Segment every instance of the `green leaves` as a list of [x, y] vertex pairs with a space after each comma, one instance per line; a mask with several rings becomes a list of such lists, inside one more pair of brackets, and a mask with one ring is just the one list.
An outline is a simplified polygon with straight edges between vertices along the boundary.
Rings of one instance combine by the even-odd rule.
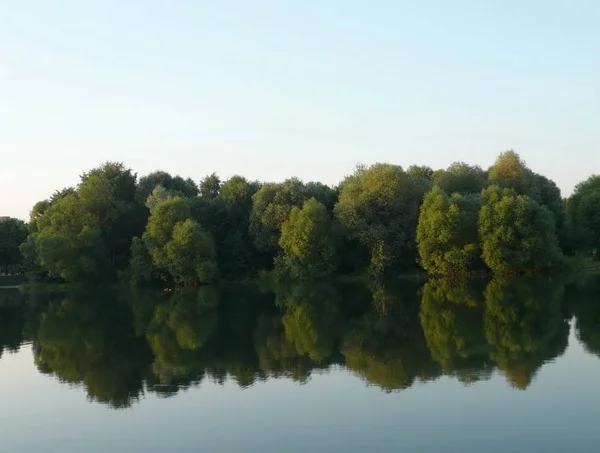
[[417, 240], [421, 266], [430, 273], [437, 275], [454, 275], [465, 274], [479, 267], [478, 260], [480, 253], [477, 229], [477, 216], [481, 203], [481, 197], [476, 195], [464, 196], [456, 193], [450, 198], [436, 185], [425, 197], [421, 210], [417, 230]]
[[276, 262], [276, 269], [280, 274], [287, 275], [295, 279], [315, 279], [324, 277], [334, 272], [337, 264], [337, 241], [336, 232], [331, 218], [325, 206], [312, 198], [303, 204], [302, 210], [296, 207], [292, 209], [289, 219], [282, 226], [281, 236], [279, 242], [283, 252]]

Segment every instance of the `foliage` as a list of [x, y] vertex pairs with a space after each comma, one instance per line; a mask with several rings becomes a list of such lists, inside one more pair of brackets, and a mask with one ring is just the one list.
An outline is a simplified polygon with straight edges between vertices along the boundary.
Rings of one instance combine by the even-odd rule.
[[517, 273], [550, 270], [560, 265], [562, 253], [558, 245], [553, 216], [548, 209], [540, 205], [527, 196], [519, 195], [508, 189], [503, 190], [494, 185], [483, 191], [484, 204], [479, 215], [479, 233], [482, 245], [483, 258], [487, 266], [493, 271], [499, 273]]
[[384, 164], [376, 164], [368, 168], [359, 166], [354, 174], [344, 179], [335, 211], [336, 216], [350, 238], [355, 238], [369, 250], [372, 270], [378, 273], [391, 269], [410, 266], [415, 260], [415, 238], [419, 209], [426, 187], [422, 180], [410, 176], [399, 166]]
[[306, 201], [301, 209], [294, 207], [291, 212], [289, 219], [282, 225], [282, 231], [279, 241], [282, 251], [276, 262], [276, 268], [281, 274], [288, 275], [295, 279], [315, 279], [324, 277], [334, 272], [337, 262], [336, 232], [331, 218], [325, 206], [312, 197], [310, 200]]
[[19, 270], [22, 259], [20, 251], [20, 246], [26, 239], [28, 235], [28, 229], [26, 224], [22, 220], [11, 218], [0, 219], [0, 270], [8, 274], [10, 265], [14, 269]]
[[573, 227], [573, 233], [577, 236], [578, 240], [576, 244], [576, 249], [594, 253], [596, 257], [600, 256], [600, 176], [594, 175], [577, 185], [573, 194], [569, 199], [567, 205], [569, 222]]
[[477, 218], [481, 203], [481, 198], [477, 195], [461, 195], [455, 192], [450, 198], [436, 185], [425, 197], [421, 210], [417, 230], [417, 241], [421, 266], [428, 272], [438, 275], [449, 275], [464, 274], [480, 267], [479, 260], [480, 250], [477, 226]]
[[450, 195], [456, 193], [464, 194], [479, 193], [487, 186], [487, 173], [478, 166], [472, 166], [462, 162], [455, 162], [449, 166], [446, 170], [440, 170], [435, 172], [431, 177], [433, 185], [437, 185], [445, 192]]

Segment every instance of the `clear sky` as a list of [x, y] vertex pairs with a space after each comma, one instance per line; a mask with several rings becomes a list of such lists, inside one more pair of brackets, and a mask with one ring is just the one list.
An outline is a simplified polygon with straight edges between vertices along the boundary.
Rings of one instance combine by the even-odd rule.
[[510, 148], [520, 153], [532, 169], [555, 180], [567, 196], [577, 182], [600, 170], [600, 0], [460, 0], [300, 1], [272, 0], [165, 1], [0, 0], [0, 214], [26, 218], [32, 205], [61, 187], [77, 184], [79, 174], [107, 160], [120, 160], [142, 175], [159, 168], [197, 180], [215, 170], [223, 179], [237, 173], [259, 180], [280, 180], [292, 176], [334, 184], [360, 163], [389, 162], [406, 166], [417, 163], [439, 168], [458, 160], [489, 166], [499, 152]]

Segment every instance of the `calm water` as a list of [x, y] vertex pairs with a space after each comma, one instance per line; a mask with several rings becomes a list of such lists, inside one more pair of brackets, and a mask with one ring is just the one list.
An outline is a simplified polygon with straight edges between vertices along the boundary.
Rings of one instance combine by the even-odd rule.
[[460, 285], [440, 281], [294, 286], [272, 288], [233, 286], [172, 293], [98, 290], [91, 292], [56, 293], [0, 291], [0, 451], [5, 452], [321, 452], [600, 452], [600, 278], [591, 277], [584, 281], [547, 279], [474, 282]]

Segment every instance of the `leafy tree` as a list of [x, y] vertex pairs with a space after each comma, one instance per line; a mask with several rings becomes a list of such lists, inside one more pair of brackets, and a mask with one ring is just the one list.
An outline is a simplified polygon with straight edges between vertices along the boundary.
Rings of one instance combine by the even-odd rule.
[[326, 276], [335, 271], [337, 255], [336, 244], [336, 237], [332, 221], [325, 206], [312, 197], [310, 200], [306, 201], [301, 209], [293, 207], [289, 218], [282, 226], [282, 230], [279, 242], [283, 252], [277, 259], [276, 268], [281, 273], [297, 279], [314, 279]]
[[430, 181], [435, 173], [431, 167], [426, 166], [422, 166], [412, 165], [407, 170], [407, 172], [411, 177], [419, 179], [419, 178], [425, 180]]
[[380, 272], [399, 267], [406, 267], [415, 263], [415, 237], [420, 204], [427, 189], [423, 182], [408, 175], [401, 167], [387, 164], [376, 164], [368, 168], [358, 167], [354, 174], [346, 178], [343, 182], [338, 202], [335, 208], [335, 214], [351, 239], [356, 239], [369, 250], [372, 271]]
[[478, 166], [472, 166], [462, 162], [455, 162], [449, 166], [446, 170], [440, 170], [435, 172], [431, 177], [433, 185], [437, 185], [445, 192], [449, 195], [456, 193], [464, 194], [479, 193], [486, 187], [487, 173]]
[[495, 162], [488, 171], [488, 177], [490, 182], [503, 188], [509, 188], [514, 190], [517, 194], [522, 195], [527, 194], [531, 185], [531, 180], [532, 172], [528, 168], [525, 163], [516, 152], [510, 150], [501, 153]]
[[584, 181], [578, 184], [575, 188], [573, 195], [569, 198], [567, 206], [568, 212], [569, 222], [573, 227], [573, 233], [577, 236], [574, 241], [577, 245], [578, 249], [595, 253], [596, 257], [600, 256], [600, 176], [594, 175]]
[[[150, 217], [145, 231], [142, 238], [147, 250], [147, 255], [137, 240], [133, 243], [134, 260], [134, 275], [147, 276], [155, 270], [164, 278], [169, 278], [179, 283], [190, 285], [212, 281], [216, 277], [217, 267], [215, 260], [215, 251], [212, 239], [198, 223], [191, 219], [190, 205], [188, 201], [178, 197], [167, 199], [155, 207]], [[148, 262], [148, 255], [151, 259], [151, 267]]]
[[83, 281], [98, 280], [107, 272], [109, 260], [107, 249], [102, 240], [102, 233], [99, 226], [91, 214], [85, 211], [82, 201], [75, 195], [69, 195], [54, 202], [51, 206], [37, 222], [38, 232], [32, 233], [32, 239], [40, 264], [49, 271], [50, 276], [59, 277], [67, 281]]
[[201, 180], [199, 190], [200, 188], [200, 195], [203, 197], [212, 199], [216, 198], [219, 194], [221, 186], [221, 181], [216, 173], [212, 173]]
[[300, 207], [307, 198], [304, 185], [300, 180], [293, 178], [280, 183], [266, 183], [252, 196], [253, 204], [249, 228], [255, 244], [259, 251], [264, 252], [273, 257], [278, 249], [278, 242], [283, 224], [288, 218], [293, 207]]
[[183, 198], [190, 198], [198, 195], [198, 187], [190, 178], [184, 179], [180, 176], [173, 176], [166, 172], [162, 171], [157, 171], [145, 176], [140, 179], [136, 189], [135, 197], [138, 203], [146, 203], [149, 196], [157, 186], [161, 186], [174, 196], [177, 195]]
[[166, 244], [166, 251], [169, 262], [168, 268], [170, 273], [176, 282], [188, 285], [198, 282], [203, 283], [213, 281], [217, 274], [217, 265], [215, 261], [216, 255], [212, 239], [208, 233], [202, 229], [198, 223], [190, 219], [188, 219], [183, 222], [179, 222], [173, 227], [172, 239]]
[[461, 195], [455, 192], [450, 198], [437, 185], [426, 196], [421, 207], [419, 221], [417, 229], [417, 242], [421, 266], [430, 273], [438, 275], [449, 275], [464, 274], [480, 267], [479, 258], [481, 253], [480, 249], [477, 226], [477, 218], [481, 203], [481, 197], [477, 195]]
[[28, 229], [26, 224], [21, 220], [13, 218], [0, 219], [0, 268], [3, 268], [5, 273], [9, 273], [9, 266], [16, 270], [19, 270], [22, 259], [20, 251], [20, 246], [26, 239], [28, 235]]
[[541, 206], [527, 196], [519, 195], [508, 189], [503, 190], [496, 186], [491, 186], [483, 192], [484, 203], [479, 216], [479, 233], [482, 244], [483, 258], [487, 266], [493, 271], [499, 273], [515, 273], [553, 269], [561, 263], [561, 253], [555, 231], [554, 218], [547, 208]]

